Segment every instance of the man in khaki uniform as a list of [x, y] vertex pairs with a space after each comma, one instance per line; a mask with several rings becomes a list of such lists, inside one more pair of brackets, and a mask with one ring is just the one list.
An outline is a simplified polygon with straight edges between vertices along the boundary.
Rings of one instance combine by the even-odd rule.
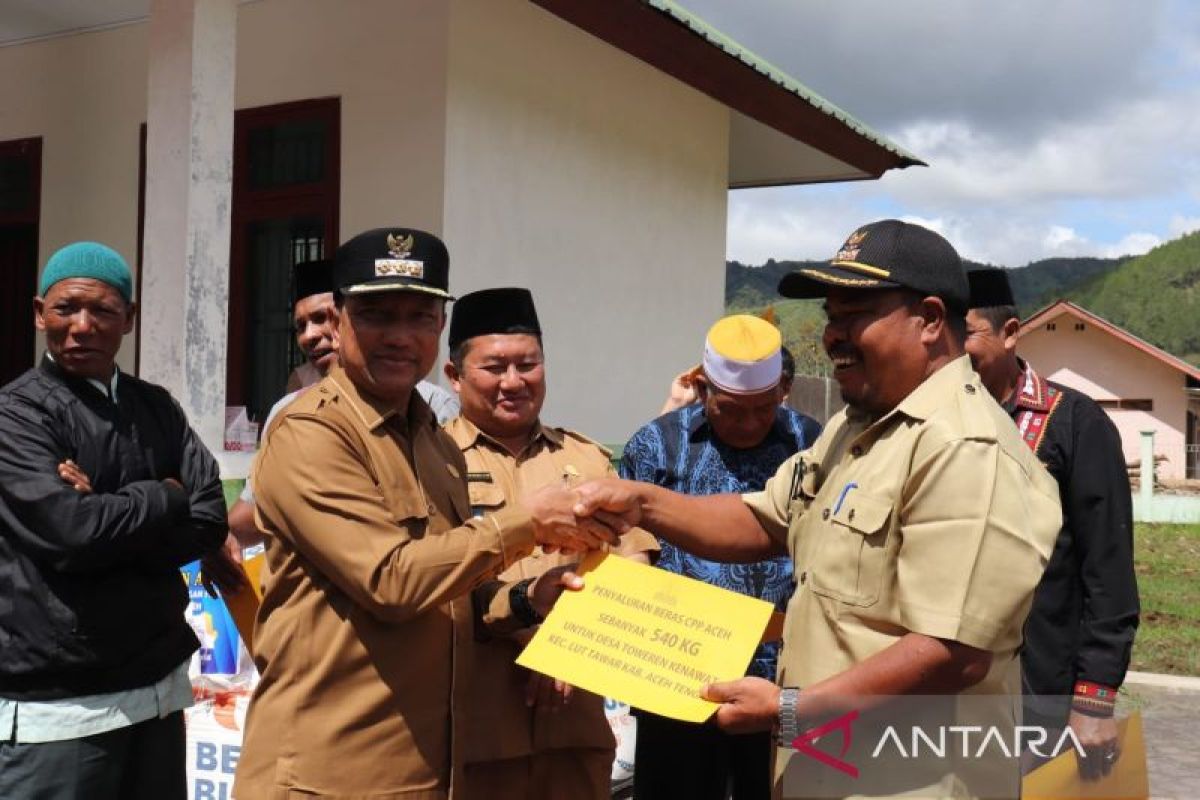
[[[578, 561], [577, 555], [549, 554], [537, 549], [474, 593], [486, 636], [472, 652], [464, 746], [466, 798], [527, 800], [535, 798], [609, 798], [615, 741], [600, 697], [516, 666], [514, 660], [547, 609], [532, 590], [535, 579], [551, 570], [567, 570]], [[444, 371], [461, 399], [462, 415], [444, 426], [466, 458], [471, 511], [477, 516], [501, 513], [526, 491], [547, 485], [570, 486], [584, 479], [614, 475], [609, 452], [582, 434], [542, 424], [539, 417], [546, 390], [541, 330], [530, 291], [518, 288], [499, 288], [470, 293], [457, 300], [450, 325], [450, 359]], [[618, 553], [646, 563], [659, 546], [654, 536], [636, 528], [623, 537]]]
[[341, 311], [338, 340], [340, 366], [279, 413], [254, 468], [257, 524], [267, 538], [265, 592], [255, 629], [254, 656], [262, 678], [251, 703], [236, 784], [237, 796], [246, 800], [302, 797], [442, 800], [450, 795], [457, 756], [452, 725], [462, 718], [462, 689], [472, 626], [469, 590], [544, 544], [579, 549], [616, 541], [597, 527], [580, 531], [570, 510], [572, 493], [558, 486], [530, 494], [488, 519], [471, 519], [461, 452], [440, 430], [428, 406], [413, 389], [435, 362], [448, 292], [448, 253], [436, 236], [410, 229], [379, 229], [356, 236], [338, 249], [333, 273]]
[[[857, 229], [828, 265], [795, 272], [781, 280], [780, 293], [790, 297], [825, 297], [826, 325], [823, 341], [848, 408], [832, 419], [814, 446], [784, 463], [762, 493], [687, 498], [650, 485], [609, 482], [585, 485], [578, 514], [597, 509], [619, 512], [681, 547], [718, 560], [754, 560], [778, 551], [791, 553], [798, 585], [788, 609], [777, 683], [754, 677], [706, 687], [706, 696], [720, 703], [716, 723], [733, 731], [777, 730], [776, 795], [790, 797], [1016, 797], [1019, 789], [1018, 761], [993, 751], [976, 759], [978, 738], [963, 759], [956, 743], [945, 758], [874, 757], [883, 724], [895, 724], [906, 746], [915, 721], [930, 735], [965, 722], [1011, 730], [1019, 699], [1018, 651], [1023, 623], [1061, 521], [1056, 486], [1019, 439], [1008, 418], [981, 384], [963, 350], [967, 284], [958, 255], [941, 236], [918, 226], [890, 219]], [[883, 703], [885, 696], [943, 695], [943, 702]], [[828, 720], [835, 724], [818, 743], [800, 738], [802, 733]], [[815, 758], [805, 747], [819, 749], [829, 758]]]

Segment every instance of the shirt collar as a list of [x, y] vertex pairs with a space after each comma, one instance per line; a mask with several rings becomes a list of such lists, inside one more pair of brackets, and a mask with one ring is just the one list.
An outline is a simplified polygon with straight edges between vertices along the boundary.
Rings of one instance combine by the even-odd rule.
[[965, 354], [947, 363], [929, 376], [905, 398], [893, 411], [883, 416], [885, 418], [898, 412], [914, 419], [923, 420], [927, 419], [946, 403], [946, 398], [953, 392], [964, 388], [971, 393], [985, 392], [979, 377], [973, 370], [968, 356]]
[[[118, 366], [114, 364], [114, 369], [108, 385], [98, 379], [88, 378], [82, 379], [92, 386], [98, 391], [113, 402], [117, 403], [117, 392], [120, 370]], [[45, 356], [46, 360], [55, 367], [55, 371], [61, 375], [79, 380], [76, 376], [70, 376], [59, 366], [49, 351], [45, 351]]]
[[411, 393], [408, 406], [403, 413], [397, 406], [361, 390], [349, 377], [340, 365], [335, 365], [326, 377], [336, 385], [364, 426], [369, 430], [373, 431], [395, 416], [406, 423], [409, 431], [414, 430], [421, 426], [436, 427], [436, 419], [426, 403], [414, 387]]
[[[486, 442], [490, 446], [505, 453], [510, 452], [495, 439], [481, 430], [464, 415], [461, 414], [443, 426], [446, 431], [464, 451], [474, 446], [480, 441]], [[534, 435], [524, 449], [523, 453], [531, 450], [533, 444], [539, 440], [544, 440], [554, 448], [561, 448], [563, 444], [563, 434], [560, 430], [543, 425], [539, 419]]]
[[1035, 411], [1048, 411], [1052, 405], [1048, 382], [1034, 371], [1031, 365], [1022, 359], [1017, 360], [1022, 368], [1023, 373], [1018, 383], [1017, 391], [1005, 404], [1006, 410], [1014, 410], [1019, 407]]

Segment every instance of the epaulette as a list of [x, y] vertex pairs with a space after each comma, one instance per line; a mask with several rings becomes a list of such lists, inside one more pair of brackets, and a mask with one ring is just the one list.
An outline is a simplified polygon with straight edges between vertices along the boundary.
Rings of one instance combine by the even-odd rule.
[[592, 445], [599, 449], [607, 459], [612, 459], [612, 450], [603, 444], [577, 431], [563, 428], [555, 428], [563, 435], [584, 443]]

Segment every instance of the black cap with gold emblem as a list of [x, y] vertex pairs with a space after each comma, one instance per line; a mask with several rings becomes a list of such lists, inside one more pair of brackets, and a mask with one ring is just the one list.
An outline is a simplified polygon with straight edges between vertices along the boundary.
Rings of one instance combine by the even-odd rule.
[[783, 277], [777, 288], [782, 296], [796, 298], [826, 297], [831, 287], [858, 289], [908, 288], [929, 296], [940, 297], [951, 309], [966, 312], [969, 294], [967, 279], [959, 255], [946, 239], [928, 228], [898, 220], [883, 220], [859, 227], [846, 241], [828, 264], [801, 268]]
[[415, 291], [453, 299], [448, 290], [449, 255], [445, 244], [435, 235], [417, 229], [395, 227], [369, 230], [351, 238], [337, 249], [334, 260], [333, 283], [335, 291], [348, 295], [387, 291]]

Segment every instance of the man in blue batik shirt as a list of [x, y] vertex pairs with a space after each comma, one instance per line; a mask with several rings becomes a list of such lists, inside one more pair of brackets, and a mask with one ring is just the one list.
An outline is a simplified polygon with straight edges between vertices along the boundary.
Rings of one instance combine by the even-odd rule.
[[[787, 458], [810, 445], [821, 431], [818, 422], [780, 405], [786, 394], [781, 382], [781, 337], [775, 326], [754, 316], [736, 315], [719, 320], [708, 332], [701, 372], [693, 378], [698, 402], [665, 414], [638, 430], [626, 445], [620, 467], [621, 477], [652, 483], [686, 494], [702, 495], [759, 491]], [[731, 787], [733, 800], [771, 797], [771, 762], [774, 746], [769, 733], [729, 735], [712, 726], [682, 722], [639, 711], [633, 794], [640, 800], [677, 798], [725, 800]], [[783, 612], [794, 588], [790, 558], [781, 557], [750, 564], [729, 564], [704, 560], [663, 542], [658, 567], [771, 602]], [[758, 647], [747, 674], [774, 680], [779, 642], [769, 642]]]

